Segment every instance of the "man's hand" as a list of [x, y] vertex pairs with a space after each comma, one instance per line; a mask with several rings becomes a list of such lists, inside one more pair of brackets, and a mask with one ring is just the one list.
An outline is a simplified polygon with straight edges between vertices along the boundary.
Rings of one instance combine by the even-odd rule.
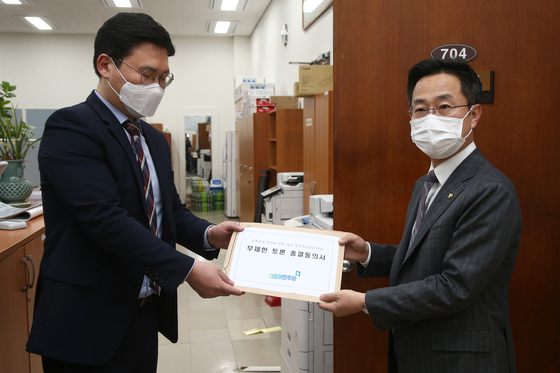
[[223, 249], [227, 249], [233, 232], [235, 231], [238, 232], [242, 231], [244, 228], [235, 222], [228, 221], [224, 221], [218, 225], [210, 227], [207, 232], [207, 237], [208, 241], [211, 246], [216, 247]]
[[213, 298], [218, 296], [243, 295], [242, 291], [233, 287], [233, 281], [217, 266], [198, 260], [195, 264], [187, 278], [186, 281], [202, 298]]
[[369, 252], [369, 245], [360, 237], [354, 234], [348, 233], [339, 240], [339, 245], [345, 245], [345, 249], [344, 258], [349, 261], [361, 262], [365, 262], [367, 260]]
[[365, 293], [361, 293], [350, 290], [342, 290], [335, 292], [321, 295], [320, 300], [326, 303], [318, 303], [319, 308], [331, 312], [338, 317], [346, 316], [352, 314], [362, 311], [365, 304]]

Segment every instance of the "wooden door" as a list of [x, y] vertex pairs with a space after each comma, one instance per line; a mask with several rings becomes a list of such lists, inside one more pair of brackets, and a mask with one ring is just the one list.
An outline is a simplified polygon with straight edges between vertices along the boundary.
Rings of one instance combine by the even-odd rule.
[[[523, 214], [523, 229], [520, 248], [510, 288], [510, 308], [518, 372], [560, 372], [559, 334], [560, 297], [558, 292], [560, 253], [560, 199], [559, 195], [560, 131], [557, 96], [560, 85], [559, 61], [560, 1], [544, 0], [538, 3], [516, 0], [454, 2], [437, 0], [421, 3], [399, 0], [336, 0], [334, 4], [334, 76], [335, 80], [334, 137], [334, 229], [349, 230], [378, 243], [398, 243], [401, 239], [406, 210], [414, 181], [428, 170], [429, 161], [411, 142], [407, 111], [406, 86], [408, 69], [421, 60], [428, 58], [434, 48], [448, 44], [464, 44], [474, 47], [479, 54], [469, 63], [476, 71], [495, 71], [494, 104], [484, 104], [481, 121], [475, 131], [475, 142], [487, 159], [511, 179], [517, 190]], [[344, 318], [335, 318], [334, 331], [335, 373], [358, 371], [386, 372], [387, 333], [378, 333], [366, 315], [358, 314]], [[344, 275], [343, 287], [362, 291], [388, 285], [386, 280], [359, 281], [353, 273]]]

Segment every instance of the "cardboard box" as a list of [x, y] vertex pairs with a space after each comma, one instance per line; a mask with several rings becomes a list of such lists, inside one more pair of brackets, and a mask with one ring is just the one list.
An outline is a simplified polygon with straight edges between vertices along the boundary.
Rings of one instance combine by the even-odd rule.
[[304, 65], [299, 67], [299, 93], [304, 94], [317, 94], [333, 90], [333, 65]]
[[294, 88], [293, 90], [294, 94], [294, 98], [305, 97], [316, 95], [313, 93], [302, 93], [300, 90], [299, 86], [299, 82], [294, 82]]
[[270, 103], [277, 104], [296, 104], [296, 106], [299, 102], [298, 98], [291, 96], [271, 96], [270, 99]]
[[296, 105], [299, 101], [298, 99], [291, 96], [271, 96], [270, 98], [270, 102], [273, 103], [277, 104], [278, 103], [296, 103]]
[[299, 104], [297, 103], [293, 104], [277, 103], [278, 104], [274, 104], [277, 110], [278, 109], [297, 109], [299, 108]]

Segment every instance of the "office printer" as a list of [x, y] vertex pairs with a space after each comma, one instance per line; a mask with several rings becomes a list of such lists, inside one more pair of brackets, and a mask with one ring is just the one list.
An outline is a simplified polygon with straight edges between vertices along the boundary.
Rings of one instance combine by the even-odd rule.
[[309, 220], [312, 225], [318, 228], [323, 229], [333, 230], [333, 195], [331, 194], [329, 195], [313, 195], [309, 197]]
[[277, 174], [277, 185], [261, 193], [263, 197], [263, 212], [261, 222], [267, 224], [284, 225], [284, 222], [292, 218], [303, 215], [303, 172], [287, 172]]

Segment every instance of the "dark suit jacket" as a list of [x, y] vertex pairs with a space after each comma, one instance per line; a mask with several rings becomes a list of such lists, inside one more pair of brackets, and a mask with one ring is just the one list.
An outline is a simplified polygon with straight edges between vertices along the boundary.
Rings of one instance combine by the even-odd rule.
[[521, 213], [515, 190], [510, 181], [487, 161], [477, 149], [464, 160], [452, 174], [439, 192], [425, 216], [412, 247], [412, 253], [406, 255], [425, 176], [416, 182], [408, 209], [402, 242], [395, 246], [370, 243], [372, 251], [370, 264], [365, 269], [360, 266], [359, 275], [366, 277], [390, 277], [390, 287], [367, 291], [366, 304], [373, 322], [380, 331], [392, 329], [395, 352], [399, 373], [472, 373], [491, 372], [500, 373], [516, 371], [513, 343], [508, 304], [508, 290], [518, 249], [521, 229]]
[[203, 250], [204, 231], [211, 224], [196, 217], [182, 205], [176, 190], [170, 159], [170, 150], [164, 137], [159, 131], [146, 123], [142, 123], [143, 134], [149, 147], [159, 182], [162, 201], [162, 239], [150, 233], [143, 198], [142, 176], [130, 143], [120, 123], [93, 91], [84, 103], [56, 111], [47, 121], [39, 152], [39, 160], [46, 232], [45, 249], [40, 268], [33, 325], [27, 346], [28, 351], [55, 359], [86, 365], [101, 365], [112, 357], [121, 343], [132, 314], [138, 306], [140, 287], [145, 274], [161, 286], [162, 294], [157, 300], [158, 324], [160, 332], [173, 342], [177, 341], [177, 306], [176, 289], [184, 280], [193, 266], [194, 259], [177, 251], [175, 247], [176, 242], [209, 259], [216, 258], [217, 252]]

